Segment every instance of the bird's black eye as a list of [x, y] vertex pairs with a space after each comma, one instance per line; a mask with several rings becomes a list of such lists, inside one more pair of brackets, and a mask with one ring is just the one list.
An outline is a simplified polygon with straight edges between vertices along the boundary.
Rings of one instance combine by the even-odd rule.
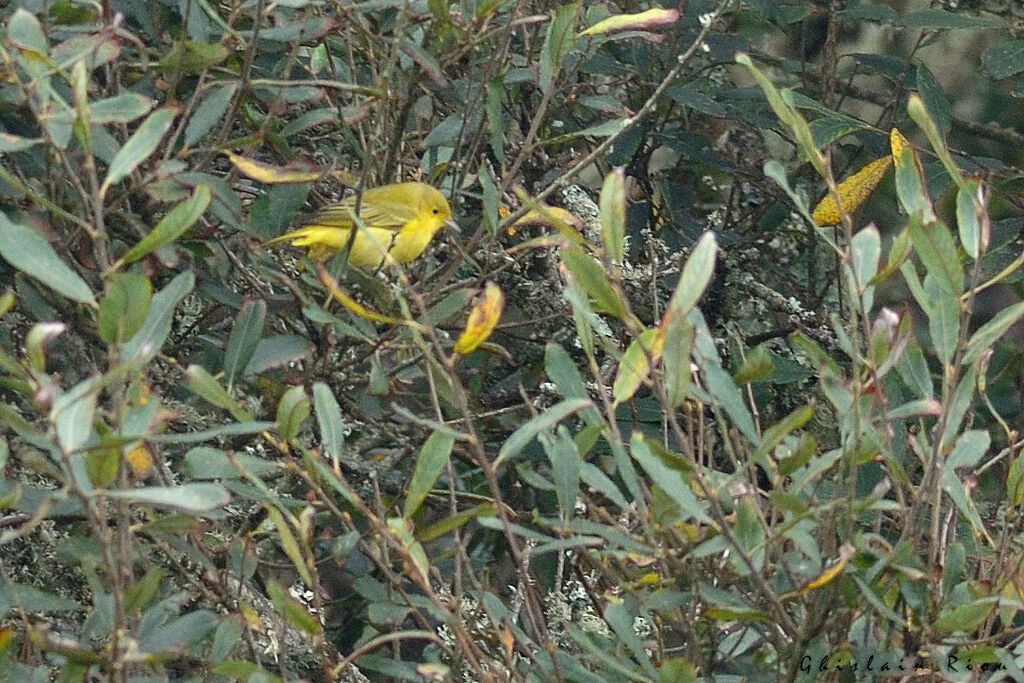
[[435, 208], [433, 210], [433, 214], [437, 214], [439, 213], [439, 209]]

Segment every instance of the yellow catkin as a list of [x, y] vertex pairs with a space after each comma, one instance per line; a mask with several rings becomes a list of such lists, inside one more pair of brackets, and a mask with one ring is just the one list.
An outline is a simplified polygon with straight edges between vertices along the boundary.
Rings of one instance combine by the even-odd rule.
[[[843, 213], [852, 213], [865, 201], [878, 184], [893, 161], [893, 156], [887, 155], [868, 164], [852, 175], [844, 179], [837, 187]], [[841, 213], [832, 193], [828, 193], [815, 207], [812, 213], [813, 220], [820, 226], [827, 226], [838, 225], [841, 220]]]

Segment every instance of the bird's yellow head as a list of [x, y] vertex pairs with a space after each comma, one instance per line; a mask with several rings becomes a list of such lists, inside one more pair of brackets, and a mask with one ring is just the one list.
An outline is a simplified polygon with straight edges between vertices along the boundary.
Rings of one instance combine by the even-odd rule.
[[438, 230], [446, 224], [451, 224], [452, 214], [450, 206], [447, 200], [441, 192], [434, 188], [429, 186], [423, 185], [424, 191], [418, 215], [426, 219], [425, 222], [430, 224], [434, 232]]

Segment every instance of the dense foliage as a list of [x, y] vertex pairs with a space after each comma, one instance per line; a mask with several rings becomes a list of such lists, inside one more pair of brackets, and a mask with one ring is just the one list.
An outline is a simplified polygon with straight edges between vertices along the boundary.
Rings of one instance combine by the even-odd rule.
[[[856, 679], [867, 674], [1024, 677], [1020, 327], [1021, 133], [1024, 45], [1016, 2], [683, 1], [675, 5], [416, 0], [202, 2], [37, 0], [0, 6], [0, 671], [11, 680], [533, 680]], [[369, 274], [347, 265], [344, 252], [324, 264], [265, 244], [344, 192], [405, 180], [430, 182], [449, 196], [461, 234], [442, 233], [422, 259]]]

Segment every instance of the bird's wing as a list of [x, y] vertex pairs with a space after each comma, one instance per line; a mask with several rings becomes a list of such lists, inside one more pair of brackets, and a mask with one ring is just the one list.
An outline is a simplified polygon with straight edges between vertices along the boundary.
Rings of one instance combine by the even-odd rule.
[[[390, 202], [385, 204], [373, 201], [372, 196], [368, 202], [365, 194], [358, 213], [365, 226], [395, 231], [399, 231], [402, 227], [415, 218], [415, 211], [397, 202]], [[349, 198], [340, 203], [323, 207], [308, 224], [329, 227], [348, 228], [352, 226], [352, 212], [355, 205], [354, 198]]]

